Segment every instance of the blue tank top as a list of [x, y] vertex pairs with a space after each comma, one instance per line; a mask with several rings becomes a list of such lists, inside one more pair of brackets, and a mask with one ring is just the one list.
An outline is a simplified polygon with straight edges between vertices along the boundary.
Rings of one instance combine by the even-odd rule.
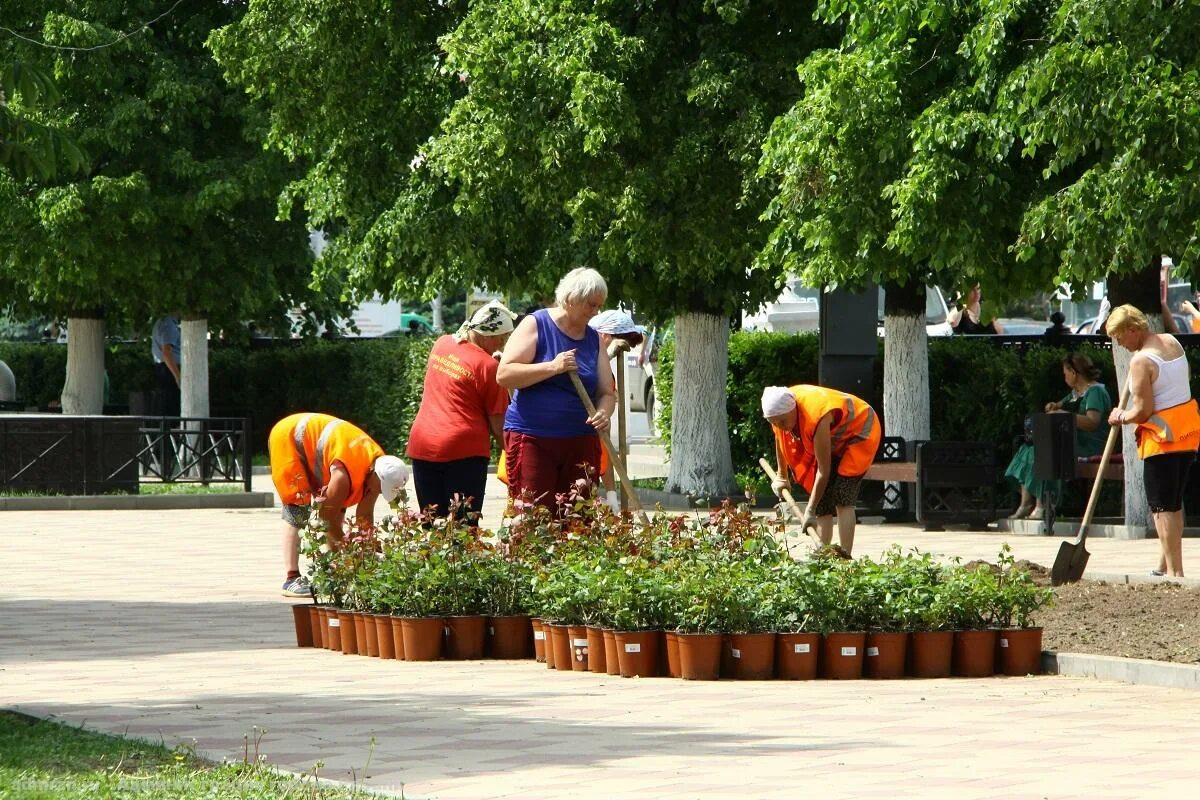
[[[588, 415], [568, 374], [560, 374], [514, 392], [505, 416], [504, 429], [535, 436], [559, 438], [594, 435], [596, 430], [586, 422]], [[588, 326], [582, 340], [567, 337], [555, 324], [547, 310], [541, 309], [533, 313], [537, 326], [538, 339], [533, 363], [551, 362], [561, 351], [575, 349], [578, 374], [589, 395], [595, 403], [598, 385], [597, 370], [599, 358], [599, 335]]]

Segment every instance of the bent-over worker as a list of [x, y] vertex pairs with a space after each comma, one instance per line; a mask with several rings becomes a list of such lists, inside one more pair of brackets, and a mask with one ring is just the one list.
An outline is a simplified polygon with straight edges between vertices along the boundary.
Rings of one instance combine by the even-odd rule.
[[833, 513], [837, 514], [840, 545], [848, 556], [852, 551], [856, 521], [855, 507], [862, 478], [871, 466], [882, 435], [877, 415], [868, 403], [848, 393], [815, 385], [800, 384], [790, 387], [768, 386], [762, 392], [762, 412], [774, 430], [777, 461], [781, 468], [772, 488], [779, 495], [788, 485], [788, 471], [810, 494], [801, 526], [815, 525], [821, 541], [828, 546], [832, 539]]
[[409, 467], [398, 457], [390, 456], [365, 432], [351, 423], [323, 413], [297, 413], [280, 420], [271, 430], [268, 443], [273, 483], [281, 499], [284, 528], [282, 543], [286, 574], [283, 590], [285, 596], [309, 596], [312, 588], [299, 572], [299, 531], [309, 519], [309, 504], [318, 504], [320, 516], [327, 524], [327, 540], [334, 549], [342, 544], [344, 510], [354, 505], [357, 526], [365, 529], [373, 525], [375, 500], [381, 495], [388, 504], [399, 496], [409, 477]]

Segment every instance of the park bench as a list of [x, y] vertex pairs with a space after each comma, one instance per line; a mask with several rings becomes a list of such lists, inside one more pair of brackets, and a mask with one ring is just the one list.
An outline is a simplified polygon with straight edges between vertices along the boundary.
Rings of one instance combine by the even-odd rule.
[[[915, 518], [929, 530], [939, 530], [946, 524], [966, 524], [974, 528], [983, 528], [996, 518], [995, 501], [996, 466], [994, 448], [988, 444], [969, 442], [907, 442], [901, 437], [884, 437], [874, 462], [864, 477], [865, 481], [882, 482], [880, 511], [887, 521], [911, 520], [914, 515], [910, 509], [915, 505]], [[912, 443], [914, 457], [909, 460], [908, 449]]]

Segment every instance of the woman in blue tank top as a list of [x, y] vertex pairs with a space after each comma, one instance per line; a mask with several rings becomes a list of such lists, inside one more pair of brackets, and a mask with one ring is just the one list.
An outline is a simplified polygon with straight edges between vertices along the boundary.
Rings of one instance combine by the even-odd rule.
[[[569, 272], [556, 288], [556, 306], [527, 315], [518, 325], [506, 345], [497, 374], [497, 383], [514, 391], [504, 422], [504, 438], [510, 497], [526, 499], [553, 509], [581, 478], [593, 482], [598, 474], [601, 447], [596, 432], [607, 432], [616, 401], [612, 375], [606, 359], [600, 357], [599, 335], [586, 324], [603, 306], [607, 296], [607, 284], [596, 270], [580, 267]], [[569, 377], [576, 370], [597, 411], [589, 416]]]

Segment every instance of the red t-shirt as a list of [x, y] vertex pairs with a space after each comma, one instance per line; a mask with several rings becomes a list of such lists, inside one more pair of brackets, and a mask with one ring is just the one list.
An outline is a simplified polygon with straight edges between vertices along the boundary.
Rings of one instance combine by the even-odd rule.
[[411, 429], [406, 453], [410, 458], [438, 462], [445, 462], [476, 456], [490, 456], [490, 434], [488, 416], [504, 415], [508, 402], [507, 392], [495, 382], [499, 362], [472, 342], [457, 342], [452, 335], [444, 335], [433, 345], [427, 366], [421, 404]]

